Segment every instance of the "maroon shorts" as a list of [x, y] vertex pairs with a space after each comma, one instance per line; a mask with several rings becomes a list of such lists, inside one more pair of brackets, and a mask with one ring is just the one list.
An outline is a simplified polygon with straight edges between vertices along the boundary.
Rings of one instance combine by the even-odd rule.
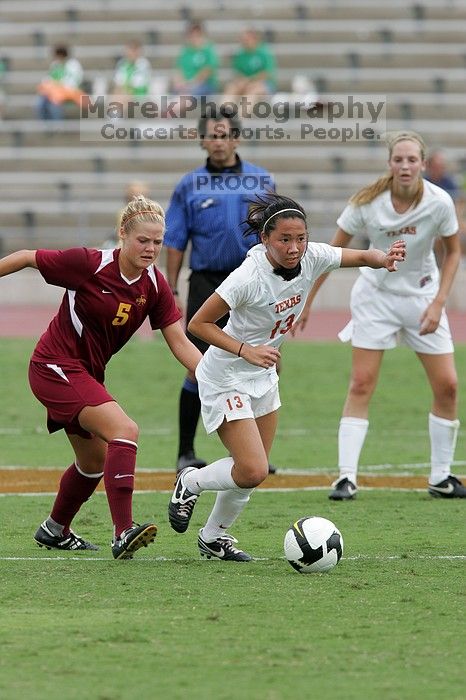
[[95, 406], [115, 400], [104, 387], [83, 368], [77, 367], [63, 369], [58, 365], [52, 363], [48, 364], [31, 361], [29, 367], [29, 380], [32, 391], [36, 397], [47, 409], [47, 428], [50, 433], [63, 429], [70, 434], [76, 434], [85, 438], [92, 438], [91, 434], [80, 426], [78, 416], [81, 410], [88, 406]]

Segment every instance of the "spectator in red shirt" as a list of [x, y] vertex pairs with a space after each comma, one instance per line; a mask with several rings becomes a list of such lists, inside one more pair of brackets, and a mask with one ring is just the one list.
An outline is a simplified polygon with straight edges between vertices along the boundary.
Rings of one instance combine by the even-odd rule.
[[128, 559], [141, 547], [153, 541], [157, 530], [153, 523], [135, 524], [132, 517], [132, 499], [138, 436], [138, 427], [108, 392], [104, 384], [104, 375], [107, 362], [131, 337], [148, 316], [153, 330], [160, 329], [172, 353], [192, 373], [202, 355], [187, 338], [180, 323], [181, 316], [167, 282], [154, 265], [162, 247], [165, 225], [164, 211], [158, 204], [140, 195], [127, 204], [122, 213], [119, 231], [121, 247], [109, 250], [74, 248], [67, 250], [20, 250], [0, 260], [0, 277], [28, 267], [37, 268], [47, 283], [64, 287], [66, 291], [58, 311], [37, 344], [30, 361], [29, 380], [33, 393], [47, 409], [47, 425], [50, 433], [64, 428], [75, 454], [75, 461], [63, 474], [51, 514], [39, 527], [34, 538], [40, 546], [62, 550], [97, 550], [96, 546], [71, 531], [71, 522], [85, 501], [89, 499], [103, 475], [114, 531], [112, 550], [114, 559]]

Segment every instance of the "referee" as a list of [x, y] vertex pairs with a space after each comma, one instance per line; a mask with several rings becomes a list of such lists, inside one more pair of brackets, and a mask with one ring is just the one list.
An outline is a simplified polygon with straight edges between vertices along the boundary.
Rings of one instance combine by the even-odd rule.
[[[198, 128], [201, 148], [208, 154], [205, 164], [186, 174], [177, 185], [172, 195], [166, 215], [167, 278], [174, 295], [178, 296], [177, 284], [186, 248], [191, 243], [189, 264], [190, 270], [186, 315], [186, 325], [205, 301], [228, 275], [242, 263], [247, 252], [257, 241], [243, 236], [250, 201], [256, 195], [275, 189], [272, 176], [264, 169], [240, 158], [236, 152], [242, 125], [237, 117], [217, 110], [200, 117]], [[177, 472], [187, 467], [205, 467], [205, 461], [195, 457], [194, 440], [201, 409], [196, 380], [193, 374], [188, 373], [182, 387], [179, 400], [179, 443], [177, 463]], [[209, 345], [187, 332], [191, 341], [204, 353]], [[220, 327], [225, 326], [228, 316], [217, 321]]]

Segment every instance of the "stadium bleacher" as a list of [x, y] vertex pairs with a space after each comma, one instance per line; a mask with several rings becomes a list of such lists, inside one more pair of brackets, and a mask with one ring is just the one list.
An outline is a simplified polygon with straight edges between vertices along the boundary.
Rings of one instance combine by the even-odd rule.
[[[6, 67], [3, 80], [6, 96], [0, 128], [0, 205], [1, 209], [0, 246], [3, 254], [24, 245], [65, 246], [78, 244], [97, 245], [110, 236], [129, 180], [142, 178], [149, 183], [152, 195], [165, 205], [179, 176], [203, 160], [197, 143], [175, 140], [109, 142], [83, 139], [90, 125], [80, 123], [72, 109], [67, 120], [54, 125], [36, 120], [34, 113], [35, 88], [47, 70], [52, 45], [68, 43], [84, 68], [87, 86], [109, 85], [116, 60], [128, 39], [139, 38], [152, 65], [154, 77], [162, 84], [169, 80], [188, 19], [202, 19], [222, 58], [221, 80], [229, 78], [228, 59], [237, 44], [240, 30], [247, 25], [261, 28], [271, 43], [279, 65], [278, 87], [281, 97], [292, 94], [294, 77], [306, 76], [322, 95], [386, 95], [386, 129], [412, 128], [420, 132], [431, 146], [442, 146], [456, 173], [466, 170], [466, 131], [463, 126], [466, 101], [466, 51], [464, 44], [466, 24], [466, 0], [422, 0], [410, 3], [403, 0], [375, 3], [370, 0], [317, 0], [285, 4], [280, 0], [226, 3], [221, 0], [199, 0], [194, 4], [175, 0], [169, 4], [147, 0], [66, 0], [7, 0], [0, 5], [0, 58]], [[300, 137], [300, 118], [287, 122], [288, 140], [244, 140], [239, 153], [273, 171], [279, 189], [300, 199], [309, 211], [312, 229], [319, 240], [328, 240], [334, 230], [335, 220], [349, 195], [383, 170], [387, 152], [383, 142], [308, 141]], [[261, 120], [252, 121], [251, 126], [261, 126]]]

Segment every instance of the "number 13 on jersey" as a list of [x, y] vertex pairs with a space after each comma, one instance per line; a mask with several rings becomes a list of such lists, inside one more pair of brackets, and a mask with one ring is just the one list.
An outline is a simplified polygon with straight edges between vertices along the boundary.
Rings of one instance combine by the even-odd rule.
[[274, 339], [277, 333], [285, 334], [291, 330], [295, 318], [295, 314], [293, 313], [284, 320], [279, 319], [272, 330], [270, 335], [270, 339]]

